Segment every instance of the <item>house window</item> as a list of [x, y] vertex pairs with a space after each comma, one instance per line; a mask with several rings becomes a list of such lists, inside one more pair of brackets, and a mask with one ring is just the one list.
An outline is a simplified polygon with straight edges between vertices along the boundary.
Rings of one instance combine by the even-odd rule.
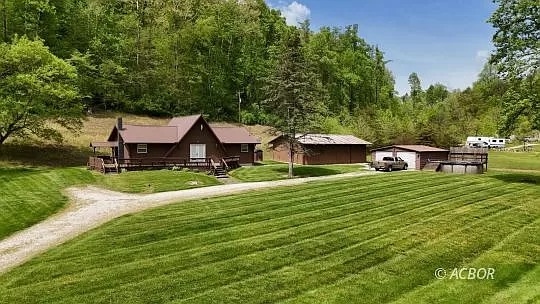
[[137, 144], [137, 153], [140, 154], [146, 154], [147, 152], [147, 144]]
[[206, 145], [204, 144], [190, 144], [190, 160], [193, 161], [204, 161], [206, 157]]
[[249, 145], [247, 144], [241, 144], [241, 151], [242, 153], [246, 153], [249, 152]]

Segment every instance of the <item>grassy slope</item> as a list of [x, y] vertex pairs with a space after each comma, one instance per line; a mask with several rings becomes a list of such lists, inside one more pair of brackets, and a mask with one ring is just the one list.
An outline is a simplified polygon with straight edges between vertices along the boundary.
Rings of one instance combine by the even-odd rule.
[[0, 172], [0, 239], [1, 239], [14, 232], [32, 225], [46, 218], [60, 209], [67, 203], [67, 198], [61, 193], [61, 189], [77, 184], [86, 184], [95, 182], [95, 176], [86, 170], [77, 168], [49, 169], [9, 168], [2, 168]]
[[[125, 124], [146, 124], [163, 125], [167, 123], [168, 119], [113, 113], [106, 113], [88, 117], [84, 122], [80, 132], [76, 134], [68, 132], [64, 129], [58, 129], [64, 135], [64, 141], [61, 145], [49, 141], [41, 142], [34, 138], [24, 140], [13, 138], [8, 139], [7, 143], [0, 145], [0, 165], [13, 165], [61, 167], [65, 167], [84, 166], [92, 152], [88, 145], [92, 141], [105, 141], [116, 121], [116, 116], [123, 116]], [[102, 151], [106, 153], [110, 153], [107, 149]]]
[[128, 192], [158, 192], [185, 189], [220, 184], [215, 177], [198, 173], [169, 171], [134, 172], [117, 175], [104, 175], [88, 171], [81, 168], [57, 168], [53, 169], [23, 168], [0, 168], [0, 240], [12, 233], [30, 226], [46, 218], [64, 207], [68, 200], [62, 193], [62, 189], [75, 185], [96, 184], [114, 190]]
[[[240, 180], [249, 182], [260, 181], [268, 181], [273, 180], [286, 179], [288, 174], [288, 165], [281, 163], [273, 163], [271, 164], [259, 165], [255, 166], [238, 168], [230, 173], [230, 175]], [[353, 172], [363, 170], [364, 166], [358, 165], [324, 165], [310, 166], [296, 165], [295, 163], [294, 170], [294, 175], [297, 177], [320, 176], [330, 175]]]
[[[177, 303], [246, 303], [284, 301], [288, 303], [378, 303], [396, 300], [401, 303], [439, 302], [454, 303], [478, 303], [486, 299], [497, 303], [521, 303], [539, 301], [540, 244], [540, 177], [532, 175], [527, 179], [505, 175], [471, 176], [418, 173], [390, 173], [354, 179], [290, 187], [172, 205], [115, 220], [55, 249], [0, 277], [0, 299], [8, 303], [161, 303], [173, 301]], [[464, 265], [496, 268], [495, 280], [474, 281], [436, 280], [432, 272], [439, 267], [450, 268]]]
[[116, 175], [110, 175], [104, 176], [102, 174], [98, 180], [98, 184], [112, 190], [135, 193], [150, 193], [159, 192], [180, 190], [193, 188], [221, 184], [216, 178], [203, 173], [163, 170], [157, 171], [129, 172]]

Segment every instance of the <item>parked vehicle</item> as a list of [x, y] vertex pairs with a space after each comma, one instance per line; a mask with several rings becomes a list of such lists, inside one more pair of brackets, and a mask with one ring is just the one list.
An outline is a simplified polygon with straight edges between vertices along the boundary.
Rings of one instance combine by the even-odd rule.
[[371, 163], [371, 167], [376, 169], [376, 171], [383, 170], [390, 172], [397, 169], [402, 170], [407, 170], [408, 166], [407, 162], [406, 162], [402, 159], [399, 157], [383, 157], [383, 159], [379, 161], [374, 161]]

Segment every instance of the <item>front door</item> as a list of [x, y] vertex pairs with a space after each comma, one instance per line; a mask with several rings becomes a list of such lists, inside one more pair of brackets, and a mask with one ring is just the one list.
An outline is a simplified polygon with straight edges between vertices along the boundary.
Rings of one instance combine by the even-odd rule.
[[190, 161], [205, 161], [206, 157], [206, 145], [204, 144], [190, 144]]

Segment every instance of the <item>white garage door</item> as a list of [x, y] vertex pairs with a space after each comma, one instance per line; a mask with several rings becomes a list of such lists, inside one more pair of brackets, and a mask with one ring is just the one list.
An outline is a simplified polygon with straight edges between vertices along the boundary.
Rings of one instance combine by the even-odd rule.
[[391, 152], [379, 151], [375, 151], [375, 161], [379, 161], [383, 159], [383, 157], [392, 157], [393, 155], [393, 153]]
[[415, 169], [416, 167], [416, 152], [397, 152], [397, 157], [401, 157], [403, 160], [407, 162], [409, 168], [411, 169]]

